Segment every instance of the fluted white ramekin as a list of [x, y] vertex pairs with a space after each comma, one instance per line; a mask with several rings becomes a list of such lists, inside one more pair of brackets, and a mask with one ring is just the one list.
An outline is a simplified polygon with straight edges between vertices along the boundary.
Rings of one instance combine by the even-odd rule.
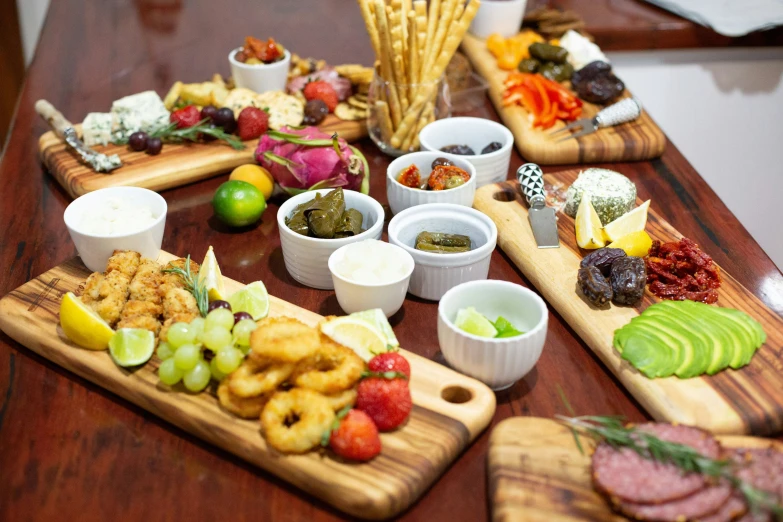
[[[474, 155], [459, 155], [475, 167], [476, 175], [476, 187], [507, 180], [512, 147], [514, 143], [514, 138], [511, 132], [503, 125], [494, 121], [482, 118], [468, 117], [455, 117], [435, 121], [425, 126], [419, 134], [420, 143], [423, 150], [438, 151], [442, 148], [449, 145], [468, 145], [478, 154]], [[492, 142], [499, 142], [503, 146], [499, 150], [485, 154], [480, 154], [481, 150]]]
[[[480, 380], [496, 391], [508, 388], [528, 373], [535, 365], [540, 357], [546, 339], [548, 320], [548, 311], [544, 300], [530, 289], [505, 281], [485, 280], [466, 283], [449, 290], [440, 300], [438, 312], [438, 336], [440, 348], [446, 360], [455, 370]], [[501, 315], [524, 334], [520, 336], [507, 338], [488, 338], [476, 336], [463, 331], [454, 325], [458, 310], [471, 306], [494, 322]]]
[[[472, 207], [476, 189], [476, 171], [473, 165], [461, 156], [435, 151], [421, 151], [404, 155], [391, 162], [387, 169], [387, 196], [392, 213], [396, 214], [408, 208], [419, 205], [434, 203], [450, 203]], [[412, 164], [416, 165], [421, 172], [423, 180], [428, 178], [432, 169], [431, 165], [434, 160], [441, 157], [449, 159], [457, 166], [468, 172], [470, 179], [467, 183], [452, 189], [436, 191], [415, 189], [407, 187], [397, 181], [400, 173]]]
[[290, 230], [285, 223], [285, 219], [290, 216], [298, 205], [315, 198], [316, 193], [324, 195], [333, 189], [323, 189], [301, 193], [292, 197], [283, 203], [278, 210], [277, 220], [285, 266], [290, 275], [297, 281], [307, 286], [319, 289], [333, 289], [334, 287], [327, 261], [333, 252], [346, 244], [367, 239], [380, 239], [384, 222], [384, 209], [373, 197], [351, 190], [344, 190], [345, 207], [357, 209], [363, 216], [362, 226], [366, 230], [356, 236], [334, 239], [323, 239], [304, 236]]
[[[415, 264], [408, 291], [413, 295], [425, 299], [437, 301], [451, 288], [467, 281], [481, 280], [487, 278], [491, 257], [497, 242], [497, 228], [491, 219], [479, 211], [459, 205], [451, 204], [428, 204], [409, 208], [396, 215], [390, 222], [388, 228], [389, 242], [402, 247], [413, 257]], [[442, 254], [428, 252], [415, 249], [416, 236], [423, 231], [468, 235], [471, 239], [472, 248], [469, 252]]]

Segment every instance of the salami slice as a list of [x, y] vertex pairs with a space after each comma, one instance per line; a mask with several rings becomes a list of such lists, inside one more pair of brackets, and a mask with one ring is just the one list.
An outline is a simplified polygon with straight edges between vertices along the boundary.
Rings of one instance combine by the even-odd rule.
[[[742, 480], [749, 483], [758, 489], [766, 491], [776, 495], [779, 502], [783, 499], [783, 453], [770, 448], [762, 449], [755, 448], [751, 449], [736, 449], [729, 454], [729, 458], [737, 465], [736, 475]], [[770, 513], [749, 513], [740, 519], [741, 522], [763, 522], [772, 521]]]
[[619, 508], [622, 512], [638, 520], [665, 522], [675, 522], [699, 519], [717, 512], [729, 499], [732, 493], [732, 487], [728, 484], [719, 484], [712, 486], [708, 486], [690, 495], [673, 501], [660, 504], [641, 504], [626, 502], [620, 503]]
[[708, 516], [699, 519], [699, 522], [729, 522], [745, 514], [747, 510], [747, 506], [741, 494], [734, 492], [729, 498], [716, 512]]

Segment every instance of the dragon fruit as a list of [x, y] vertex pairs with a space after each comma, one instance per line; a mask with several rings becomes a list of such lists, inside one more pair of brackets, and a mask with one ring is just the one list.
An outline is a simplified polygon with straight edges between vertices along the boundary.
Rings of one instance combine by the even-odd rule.
[[309, 190], [340, 187], [344, 189], [360, 191], [366, 195], [369, 191], [369, 166], [362, 153], [335, 134], [331, 136], [320, 131], [315, 127], [307, 127], [300, 129], [283, 128], [279, 131], [270, 131], [261, 137], [255, 153], [256, 160], [271, 173], [278, 185], [289, 194], [293, 195]]

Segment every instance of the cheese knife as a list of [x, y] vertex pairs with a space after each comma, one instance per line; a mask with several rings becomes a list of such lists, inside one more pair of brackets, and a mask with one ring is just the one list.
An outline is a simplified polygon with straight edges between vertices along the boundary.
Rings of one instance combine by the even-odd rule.
[[636, 120], [641, 114], [642, 107], [640, 101], [635, 98], [625, 98], [623, 100], [603, 109], [592, 118], [584, 118], [573, 122], [548, 134], [554, 136], [560, 133], [573, 130], [571, 129], [582, 128], [577, 132], [559, 139], [557, 142], [580, 137], [594, 132], [599, 129], [616, 125]]
[[58, 136], [64, 140], [71, 148], [73, 148], [90, 167], [97, 172], [102, 172], [107, 173], [122, 166], [122, 162], [117, 154], [107, 155], [96, 151], [86, 146], [79, 137], [72, 124], [49, 102], [43, 99], [37, 101], [35, 105], [36, 112], [45, 120]]
[[528, 217], [538, 248], [559, 248], [559, 242], [556, 213], [554, 208], [546, 206], [546, 200], [544, 190], [543, 174], [539, 166], [533, 163], [526, 163], [517, 170], [517, 176], [523, 194], [529, 204]]

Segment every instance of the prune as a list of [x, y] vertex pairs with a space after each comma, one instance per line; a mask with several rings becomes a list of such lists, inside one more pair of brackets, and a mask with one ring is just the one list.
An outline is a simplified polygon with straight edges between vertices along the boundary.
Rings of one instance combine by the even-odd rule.
[[611, 66], [604, 62], [598, 61], [594, 61], [584, 67], [578, 71], [574, 72], [571, 78], [573, 88], [575, 89], [579, 97], [591, 103], [606, 103], [616, 98], [622, 94], [625, 88], [623, 82], [616, 77], [611, 71]]
[[138, 131], [131, 134], [128, 140], [129, 145], [132, 150], [137, 151], [143, 151], [147, 148], [148, 144], [148, 134], [142, 131]]
[[638, 302], [643, 296], [647, 280], [646, 268], [644, 259], [631, 256], [617, 259], [612, 264], [610, 277], [611, 283], [611, 288], [614, 294], [613, 301], [618, 304], [632, 305]]
[[476, 155], [473, 149], [467, 145], [461, 145], [457, 144], [455, 145], [448, 145], [441, 148], [441, 151], [444, 152], [459, 155]]
[[597, 267], [593, 266], [579, 268], [577, 282], [585, 297], [595, 306], [602, 306], [609, 302], [612, 298], [612, 287]]
[[307, 125], [317, 125], [323, 121], [323, 120], [329, 112], [328, 107], [325, 102], [319, 99], [314, 99], [307, 102], [304, 109], [304, 118], [303, 122]]
[[432, 163], [431, 168], [434, 170], [436, 167], [441, 166], [454, 166], [453, 162], [445, 158], [440, 157], [435, 159]]
[[492, 142], [482, 149], [481, 154], [488, 154], [496, 151], [501, 149], [503, 147], [501, 143], [497, 142]]
[[156, 137], [152, 137], [147, 139], [147, 144], [146, 153], [152, 155], [156, 155], [160, 153], [162, 149], [162, 143], [161, 139]]
[[612, 263], [619, 258], [626, 257], [626, 254], [624, 250], [617, 248], [602, 248], [587, 255], [580, 263], [580, 267], [596, 266], [606, 278], [610, 276]]
[[574, 73], [572, 77], [572, 83], [576, 84], [592, 80], [605, 75], [611, 73], [611, 66], [609, 63], [602, 61], [594, 61], [591, 62]]

